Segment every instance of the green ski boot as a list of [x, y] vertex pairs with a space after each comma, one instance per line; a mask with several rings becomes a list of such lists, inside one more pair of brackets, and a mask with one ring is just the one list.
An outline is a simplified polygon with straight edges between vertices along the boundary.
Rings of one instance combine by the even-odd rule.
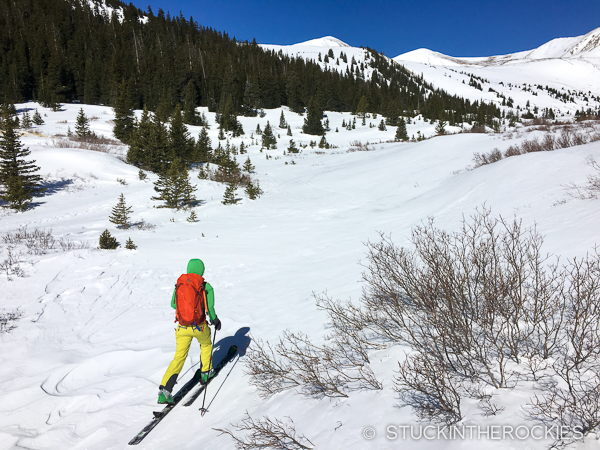
[[160, 404], [170, 404], [174, 403], [174, 401], [173, 397], [169, 391], [163, 388], [159, 391], [158, 399], [157, 403]]
[[200, 384], [205, 385], [207, 384], [210, 379], [214, 377], [214, 371], [212, 368], [210, 371], [202, 372], [201, 371]]

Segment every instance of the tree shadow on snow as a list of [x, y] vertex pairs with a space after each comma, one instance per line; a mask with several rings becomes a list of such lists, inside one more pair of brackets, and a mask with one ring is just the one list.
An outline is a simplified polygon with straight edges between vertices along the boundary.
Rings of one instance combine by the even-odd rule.
[[42, 188], [46, 190], [41, 195], [51, 195], [63, 190], [67, 189], [69, 186], [73, 184], [73, 179], [63, 179], [55, 181], [45, 181], [40, 184], [41, 189]]
[[240, 356], [244, 355], [251, 341], [250, 337], [246, 335], [250, 332], [250, 327], [242, 327], [232, 336], [225, 337], [217, 341], [213, 349], [213, 361], [220, 361], [226, 354], [231, 345], [237, 345]]

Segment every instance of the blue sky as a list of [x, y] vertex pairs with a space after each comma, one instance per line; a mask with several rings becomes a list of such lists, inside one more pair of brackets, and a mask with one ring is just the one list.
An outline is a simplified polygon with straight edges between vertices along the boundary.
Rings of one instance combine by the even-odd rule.
[[396, 1], [374, 0], [353, 1], [219, 0], [133, 0], [134, 4], [143, 9], [149, 4], [156, 13], [159, 7], [175, 16], [181, 11], [186, 18], [192, 17], [202, 25], [223, 31], [241, 40], [256, 39], [258, 43], [291, 44], [329, 35], [334, 36], [353, 46], [368, 46], [393, 57], [408, 51], [423, 47], [454, 56], [488, 56], [532, 49], [556, 37], [571, 37], [585, 34], [600, 26], [600, 0], [594, 0], [520, 0], [448, 0]]

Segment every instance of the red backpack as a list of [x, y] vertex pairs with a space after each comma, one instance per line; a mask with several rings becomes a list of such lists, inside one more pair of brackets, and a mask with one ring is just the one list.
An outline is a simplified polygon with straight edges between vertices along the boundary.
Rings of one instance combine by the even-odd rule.
[[203, 277], [194, 273], [182, 274], [178, 279], [175, 288], [176, 316], [176, 321], [185, 326], [195, 325], [197, 326], [203, 324], [206, 320], [206, 296]]

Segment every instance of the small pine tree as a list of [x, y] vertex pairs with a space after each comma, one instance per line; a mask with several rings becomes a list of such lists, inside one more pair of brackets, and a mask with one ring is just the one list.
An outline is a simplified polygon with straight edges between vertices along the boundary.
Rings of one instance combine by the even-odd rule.
[[26, 209], [31, 202], [33, 195], [45, 190], [39, 186], [42, 180], [38, 173], [39, 167], [35, 165], [35, 161], [26, 161], [25, 157], [29, 156], [31, 152], [28, 148], [24, 148], [16, 131], [16, 127], [15, 122], [6, 118], [2, 122], [3, 133], [0, 137], [0, 184], [4, 184], [4, 190], [0, 194], [0, 198], [8, 203], [7, 207], [22, 211]]
[[184, 207], [192, 205], [198, 201], [194, 196], [195, 187], [191, 185], [187, 169], [180, 159], [176, 158], [173, 162], [168, 170], [165, 174], [159, 175], [159, 179], [155, 183], [154, 189], [159, 195], [150, 199], [154, 200], [165, 201], [164, 205], [159, 206], [159, 208], [171, 208], [180, 209]]
[[116, 249], [119, 245], [116, 238], [112, 236], [108, 229], [104, 229], [106, 230], [100, 235], [99, 242], [99, 248], [102, 249]]
[[313, 135], [323, 135], [325, 131], [321, 122], [322, 116], [323, 114], [316, 99], [311, 97], [308, 104], [307, 111], [307, 116], [304, 121], [304, 124], [302, 129], [303, 133]]
[[438, 136], [445, 135], [446, 133], [445, 127], [446, 123], [443, 120], [439, 119], [438, 124], [437, 124], [435, 129], [436, 133]]
[[219, 141], [220, 140], [225, 140], [226, 138], [224, 133], [223, 128], [220, 128], [218, 136]]
[[235, 204], [237, 201], [235, 197], [236, 187], [235, 183], [231, 182], [227, 185], [227, 187], [225, 191], [223, 199], [222, 204], [226, 205], [231, 204]]
[[262, 147], [268, 149], [266, 150], [274, 149], [276, 148], [276, 144], [277, 144], [276, 138], [273, 133], [272, 129], [269, 122], [268, 121], [266, 125], [262, 135]]
[[145, 180], [147, 178], [147, 174], [141, 169], [139, 169], [138, 176], [141, 181]]
[[279, 123], [279, 128], [284, 129], [286, 129], [288, 126], [286, 122], [284, 114], [282, 109]]
[[290, 125], [288, 125], [287, 130], [287, 136], [292, 136], [292, 133]]
[[78, 114], [76, 121], [75, 129], [77, 137], [82, 138], [90, 137], [91, 133], [89, 126], [89, 120], [86, 116], [84, 112], [83, 108], [81, 108]]
[[210, 174], [209, 163], [205, 163], [207, 164], [201, 164], [199, 169], [198, 178], [201, 179], [208, 179]]
[[133, 242], [131, 238], [129, 237], [126, 242], [125, 247], [127, 249], [131, 250], [135, 250], [137, 247]]
[[251, 173], [255, 170], [255, 166], [253, 166], [249, 157], [248, 157], [244, 164], [243, 163], [243, 168], [246, 172]]
[[255, 185], [252, 181], [248, 181], [247, 186], [246, 184], [245, 192], [249, 199], [253, 200], [259, 197], [263, 193], [261, 189], [260, 188], [259, 183], [257, 180]]
[[192, 210], [189, 217], [186, 220], [191, 223], [195, 223], [197, 220], [197, 215], [195, 211], [193, 210]]
[[378, 127], [379, 130], [382, 131], [387, 131], [387, 128], [384, 120], [382, 119]]
[[117, 228], [123, 228], [127, 229], [131, 226], [130, 219], [131, 212], [132, 207], [127, 207], [123, 193], [121, 193], [117, 205], [113, 206], [112, 213], [109, 217], [109, 221], [117, 226]]
[[398, 122], [398, 126], [396, 132], [394, 140], [397, 141], [408, 141], [409, 139], [407, 132], [406, 125], [406, 121], [405, 123], [404, 118], [400, 118]]
[[36, 109], [32, 119], [34, 124], [39, 126], [44, 124], [44, 121], [41, 116], [38, 110]]
[[319, 142], [318, 147], [321, 148], [327, 149], [330, 147], [328, 142], [326, 140], [325, 136], [322, 136], [321, 140]]
[[242, 154], [246, 154], [247, 152], [246, 147], [244, 143], [245, 142], [241, 142], [239, 149], [239, 153]]
[[27, 110], [27, 108], [23, 114], [21, 121], [21, 126], [23, 129], [27, 129], [31, 128], [32, 124], [32, 121], [28, 112]]
[[290, 139], [289, 145], [288, 150], [287, 148], [288, 153], [299, 153], [299, 149], [298, 149], [294, 140]]

